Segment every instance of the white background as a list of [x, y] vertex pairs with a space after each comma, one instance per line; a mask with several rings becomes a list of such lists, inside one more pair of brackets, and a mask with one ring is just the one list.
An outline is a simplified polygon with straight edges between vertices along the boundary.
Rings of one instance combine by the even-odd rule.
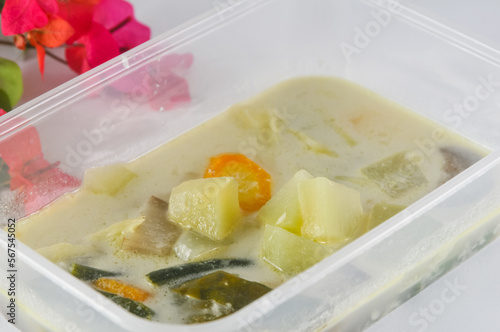
[[[459, 332], [480, 331], [484, 332], [500, 330], [500, 240], [496, 240], [470, 259], [441, 278], [432, 285], [368, 329], [367, 332], [385, 332], [389, 331], [406, 332], [435, 332], [450, 331]], [[412, 2], [424, 8], [426, 13], [441, 18], [446, 24], [492, 46], [500, 50], [500, 3], [493, 0], [469, 0], [465, 1], [445, 0], [434, 1], [428, 0], [413, 0]], [[205, 12], [215, 8], [219, 0], [129, 0], [134, 6], [137, 18], [151, 27], [154, 37]], [[65, 66], [47, 57], [45, 80], [41, 79], [38, 71], [36, 57], [33, 51], [24, 60], [22, 54], [15, 49], [0, 46], [0, 56], [18, 61], [23, 72], [25, 89], [21, 104], [36, 97], [76, 76]], [[0, 316], [0, 331], [17, 331]], [[42, 331], [34, 326], [26, 324], [18, 327], [24, 332], [31, 331]], [[0, 302], [3, 309], [4, 304]]]

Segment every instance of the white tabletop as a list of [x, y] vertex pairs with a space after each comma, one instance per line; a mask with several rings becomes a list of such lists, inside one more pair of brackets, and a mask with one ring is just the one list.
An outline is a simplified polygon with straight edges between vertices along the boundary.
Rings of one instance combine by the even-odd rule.
[[[385, 332], [389, 331], [408, 332], [434, 332], [451, 331], [458, 332], [481, 331], [500, 331], [500, 316], [498, 308], [500, 303], [500, 239], [498, 239], [471, 258], [441, 278], [368, 329], [367, 332]], [[467, 31], [471, 36], [500, 50], [500, 22], [498, 18], [500, 3], [492, 0], [469, 0], [465, 1], [443, 0], [438, 1], [424, 0], [412, 0], [425, 8], [426, 12], [445, 19], [447, 24], [457, 29]], [[154, 37], [208, 10], [215, 8], [220, 1], [208, 0], [151, 0], [145, 1], [129, 0], [134, 6], [137, 18], [151, 27]], [[25, 90], [21, 103], [28, 101], [41, 94], [76, 76], [67, 67], [47, 58], [45, 80], [42, 81], [37, 70], [36, 56], [32, 54], [27, 60], [20, 61], [25, 83]], [[0, 56], [18, 60], [21, 53], [9, 48], [0, 47]], [[0, 331], [6, 332], [19, 331], [0, 315]], [[25, 321], [22, 325], [15, 325], [22, 331], [44, 331]], [[4, 307], [3, 299], [0, 295], [0, 305]]]

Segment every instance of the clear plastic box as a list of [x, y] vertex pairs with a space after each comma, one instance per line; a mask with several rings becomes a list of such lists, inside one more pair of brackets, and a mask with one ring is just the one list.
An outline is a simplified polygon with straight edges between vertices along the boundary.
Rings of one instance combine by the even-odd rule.
[[[326, 75], [346, 78], [378, 93], [492, 150], [489, 155], [404, 211], [250, 305], [223, 319], [199, 325], [172, 325], [145, 321], [126, 312], [21, 243], [17, 243], [17, 301], [31, 317], [51, 329], [61, 331], [309, 331], [327, 328], [337, 331], [356, 331], [367, 327], [499, 235], [497, 212], [500, 206], [500, 119], [497, 108], [500, 97], [500, 71], [497, 51], [420, 13], [418, 5], [411, 1], [295, 0], [215, 1], [213, 11], [184, 26], [151, 41], [81, 76], [0, 118], [0, 143], [25, 148], [20, 142], [30, 126], [37, 128], [44, 157], [51, 165], [80, 180], [87, 168], [136, 158], [221, 112], [229, 106], [290, 77], [309, 75]], [[16, 193], [2, 192], [1, 213], [3, 226], [10, 217], [19, 221], [26, 213]], [[2, 271], [7, 271], [7, 234], [3, 229], [0, 233], [0, 251]], [[75, 184], [69, 183], [59, 192], [46, 194], [52, 199], [63, 192], [77, 189]], [[0, 277], [0, 291], [6, 293], [8, 286], [6, 278]], [[191, 100], [186, 101], [183, 81], [189, 85]]]

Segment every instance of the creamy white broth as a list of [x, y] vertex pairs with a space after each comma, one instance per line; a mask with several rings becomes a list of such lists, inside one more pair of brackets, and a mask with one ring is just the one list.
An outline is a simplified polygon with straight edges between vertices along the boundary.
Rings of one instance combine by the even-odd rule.
[[[185, 180], [202, 177], [210, 157], [223, 153], [243, 153], [267, 171], [272, 177], [273, 194], [301, 168], [316, 176], [323, 176], [359, 191], [365, 213], [369, 212], [375, 203], [385, 202], [407, 206], [432, 190], [448, 178], [440, 148], [450, 148], [463, 154], [465, 159], [476, 160], [485, 155], [488, 151], [418, 115], [359, 86], [341, 79], [321, 77], [305, 77], [285, 81], [253, 98], [233, 106], [218, 116], [127, 165], [138, 176], [132, 180], [114, 197], [81, 190], [64, 196], [39, 212], [21, 221], [17, 227], [17, 238], [35, 249], [61, 243], [83, 244], [88, 236], [117, 222], [138, 217], [141, 206], [153, 195], [167, 201], [172, 188]], [[166, 257], [123, 253], [105, 244], [99, 248], [101, 253], [75, 260], [94, 267], [125, 272], [124, 280], [154, 293], [154, 297], [145, 303], [157, 312], [155, 320], [177, 323], [182, 322], [184, 317], [173, 310], [176, 306], [167, 287], [151, 287], [143, 276], [151, 271], [182, 262], [172, 253]], [[415, 156], [421, 158], [419, 165], [427, 179], [427, 183], [397, 198], [391, 198], [362, 174], [360, 169], [401, 151], [412, 151]], [[255, 266], [228, 270], [246, 279], [259, 282], [274, 288], [284, 281], [287, 277], [275, 271], [259, 259], [259, 246], [262, 229], [255, 220], [255, 213], [245, 217], [233, 236], [233, 244], [209, 257], [247, 257], [256, 260]], [[418, 146], [425, 146], [425, 152]]]

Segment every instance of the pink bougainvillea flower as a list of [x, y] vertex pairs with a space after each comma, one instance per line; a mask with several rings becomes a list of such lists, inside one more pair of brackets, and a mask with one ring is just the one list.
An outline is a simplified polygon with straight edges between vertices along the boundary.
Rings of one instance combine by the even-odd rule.
[[[79, 31], [78, 38], [71, 37], [68, 41], [68, 44], [73, 44], [66, 49], [66, 58], [70, 67], [78, 73], [82, 73], [101, 64], [117, 55], [146, 41], [150, 38], [150, 29], [146, 26], [136, 21], [133, 15], [133, 6], [124, 0], [102, 0], [96, 3], [96, 0], [70, 0], [66, 8], [61, 10], [66, 13], [65, 16], [75, 29]], [[73, 17], [73, 6], [79, 6], [82, 15]], [[91, 19], [89, 26], [81, 17], [89, 17], [91, 12]], [[78, 1], [79, 5], [72, 5]]]
[[150, 29], [135, 19], [132, 5], [124, 0], [6, 0], [1, 15], [1, 27], [4, 35], [13, 35], [15, 47], [23, 49], [30, 45], [36, 48], [40, 71], [43, 77], [46, 49], [58, 47], [65, 43], [69, 45], [66, 51], [66, 59], [70, 67], [79, 74], [99, 65], [115, 56], [132, 48], [148, 40], [151, 34]]
[[93, 17], [95, 21], [101, 24], [112, 33], [114, 38], [118, 44], [120, 51], [124, 52], [150, 39], [151, 33], [150, 28], [137, 21], [134, 17], [133, 8], [131, 4], [123, 0], [102, 0], [95, 8]]
[[9, 168], [8, 172], [10, 176], [10, 190], [18, 192], [23, 197], [25, 209], [25, 214], [29, 214], [37, 210], [65, 193], [75, 189], [80, 186], [80, 180], [63, 172], [58, 168], [59, 162], [53, 163], [48, 162], [43, 156], [39, 135], [36, 129], [31, 126], [24, 128], [11, 137], [0, 142], [0, 156]]
[[99, 0], [67, 0], [59, 2], [59, 10], [58, 15], [62, 18], [66, 20], [73, 28], [75, 32], [67, 41], [68, 44], [72, 44], [77, 40], [83, 36], [81, 35], [87, 34], [91, 27], [92, 26], [94, 10], [95, 6], [99, 3]]
[[154, 110], [161, 111], [173, 109], [179, 104], [186, 103], [191, 100], [189, 92], [189, 87], [187, 81], [183, 78], [172, 73], [166, 76], [164, 82], [156, 87], [156, 89], [151, 90], [151, 95], [149, 101], [151, 106]]
[[113, 87], [122, 92], [136, 95], [134, 102], [149, 102], [150, 106], [155, 110], [160, 111], [172, 109], [183, 103], [191, 101], [188, 83], [184, 77], [187, 71], [191, 66], [193, 62], [193, 55], [189, 53], [183, 54], [172, 54], [164, 56], [155, 61], [136, 69], [127, 75], [112, 83]]
[[[71, 46], [66, 49], [66, 58], [70, 67], [78, 73], [82, 73], [101, 64], [117, 55], [134, 47], [148, 40], [151, 33], [149, 28], [134, 19], [132, 5], [123, 0], [101, 0], [96, 5], [95, 0], [79, 0], [85, 2], [87, 7], [81, 9], [85, 16], [92, 10], [92, 21], [90, 25], [84, 27], [82, 22], [79, 27], [80, 31], [87, 29], [85, 33], [81, 34], [75, 45]], [[67, 43], [71, 43], [74, 38], [70, 38]], [[73, 3], [78, 0], [72, 0]]]
[[155, 74], [149, 73], [151, 76], [149, 80], [149, 103], [152, 108], [159, 111], [173, 109], [180, 104], [188, 102], [191, 100], [188, 83], [184, 77], [188, 68], [190, 68], [193, 62], [193, 55], [189, 53], [184, 54], [172, 54], [161, 58], [158, 62], [157, 71]]
[[80, 180], [63, 172], [58, 168], [53, 168], [42, 172], [44, 173], [39, 174], [32, 180], [31, 184], [24, 188], [24, 198], [25, 214], [27, 215], [37, 211], [44, 206], [50, 203], [64, 194], [74, 190], [80, 186], [81, 184]]
[[10, 170], [17, 173], [22, 173], [25, 164], [26, 164], [31, 160], [35, 160], [42, 154], [41, 149], [41, 145], [37, 130], [33, 127], [30, 126], [23, 129], [14, 135], [0, 142], [0, 156], [9, 167]]
[[43, 79], [44, 71], [45, 47], [53, 48], [60, 46], [65, 43], [68, 38], [73, 35], [74, 31], [71, 25], [66, 21], [56, 16], [50, 16], [50, 19], [47, 25], [42, 28], [34, 29], [27, 33], [27, 38], [31, 45], [35, 47], [37, 54], [40, 71]]
[[75, 32], [71, 25], [65, 20], [59, 17], [55, 16], [51, 16], [48, 24], [43, 27], [38, 29], [34, 29], [28, 33], [28, 36], [36, 40], [36, 43], [46, 47], [53, 48], [63, 45]]
[[100, 0], [98, 4], [95, 9], [93, 19], [101, 24], [108, 29], [111, 29], [128, 18], [132, 18], [134, 13], [133, 12], [133, 8], [131, 4], [123, 0]]
[[4, 35], [8, 36], [10, 35], [21, 34], [37, 28], [41, 28], [48, 24], [49, 20], [48, 14], [57, 14], [58, 8], [57, 0], [6, 0], [1, 14], [1, 28]]
[[7, 112], [0, 108], [0, 116], [6, 114]]
[[120, 54], [118, 46], [111, 33], [100, 24], [95, 22], [93, 22], [87, 34], [84, 35], [77, 41], [78, 45], [68, 46], [66, 49], [66, 58], [70, 67], [71, 68], [78, 73], [82, 73], [103, 63]]
[[151, 33], [150, 28], [139, 22], [134, 18], [132, 17], [128, 22], [118, 29], [111, 30], [114, 38], [118, 44], [119, 48], [122, 53], [127, 51], [137, 46], [150, 39]]

